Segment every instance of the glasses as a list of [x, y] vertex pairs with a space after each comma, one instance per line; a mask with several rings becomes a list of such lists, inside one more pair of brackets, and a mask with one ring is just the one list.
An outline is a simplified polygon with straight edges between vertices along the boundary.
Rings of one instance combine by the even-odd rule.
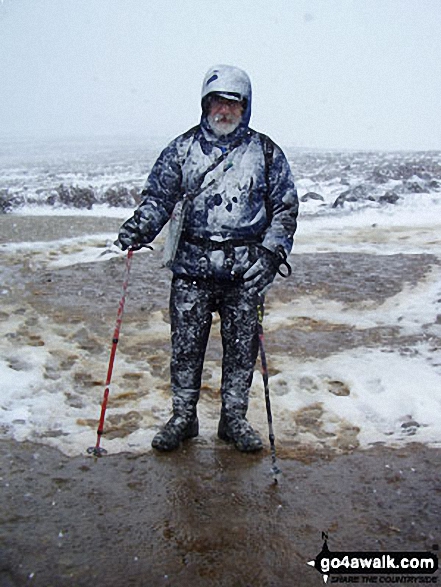
[[242, 111], [244, 107], [244, 101], [232, 100], [226, 98], [218, 95], [214, 95], [210, 97], [209, 105], [210, 103], [210, 108], [217, 108], [215, 109], [226, 108], [232, 111], [238, 110]]

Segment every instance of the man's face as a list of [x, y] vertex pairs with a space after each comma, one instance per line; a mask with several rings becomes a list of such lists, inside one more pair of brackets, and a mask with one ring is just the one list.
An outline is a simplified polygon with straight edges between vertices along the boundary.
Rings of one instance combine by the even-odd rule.
[[211, 128], [217, 136], [222, 136], [227, 135], [234, 131], [237, 128], [241, 121], [244, 109], [243, 103], [236, 100], [230, 100], [224, 97], [216, 95], [212, 95], [210, 99], [207, 118]]

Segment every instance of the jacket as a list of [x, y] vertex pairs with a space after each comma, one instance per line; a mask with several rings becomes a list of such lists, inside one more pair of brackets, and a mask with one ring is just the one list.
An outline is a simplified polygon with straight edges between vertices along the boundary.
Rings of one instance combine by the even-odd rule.
[[298, 204], [297, 192], [287, 159], [281, 149], [266, 136], [244, 125], [225, 137], [215, 137], [203, 115], [201, 123], [173, 140], [162, 152], [152, 168], [142, 193], [143, 200], [133, 215], [145, 242], [152, 242], [170, 218], [177, 201], [187, 198], [183, 230], [171, 269], [175, 275], [221, 279], [240, 278], [257, 258], [260, 245], [274, 252], [282, 249], [286, 255], [290, 253], [297, 224]]

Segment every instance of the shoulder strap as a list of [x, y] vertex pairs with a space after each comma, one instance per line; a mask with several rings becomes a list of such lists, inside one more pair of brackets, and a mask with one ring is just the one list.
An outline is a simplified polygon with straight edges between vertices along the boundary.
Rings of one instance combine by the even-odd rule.
[[214, 160], [212, 164], [205, 170], [204, 171], [198, 179], [197, 185], [197, 189], [195, 190], [196, 194], [196, 196], [199, 192], [206, 175], [212, 171], [225, 160], [228, 155], [230, 154], [231, 150], [226, 150], [228, 151], [223, 152], [218, 158]]
[[186, 149], [185, 154], [182, 158], [181, 161], [182, 166], [188, 156], [195, 139], [195, 137], [200, 127], [200, 125], [196, 125], [183, 134], [183, 138], [186, 139], [191, 139]]
[[187, 194], [185, 198], [192, 200], [201, 193], [201, 187], [207, 174], [211, 172], [223, 162], [228, 156], [242, 141], [240, 140], [233, 143], [218, 157], [212, 162], [207, 169], [205, 169], [199, 177], [197, 183], [196, 188], [192, 194]]
[[274, 144], [272, 140], [266, 135], [259, 133], [263, 151], [265, 162], [265, 176], [267, 185], [269, 188], [269, 175], [270, 167], [273, 161], [274, 149]]
[[274, 144], [272, 140], [266, 135], [259, 133], [261, 143], [264, 156], [265, 166], [265, 176], [266, 190], [264, 195], [265, 205], [267, 213], [268, 218], [272, 218], [272, 204], [269, 198], [270, 181], [269, 183], [270, 166], [272, 165], [274, 152]]

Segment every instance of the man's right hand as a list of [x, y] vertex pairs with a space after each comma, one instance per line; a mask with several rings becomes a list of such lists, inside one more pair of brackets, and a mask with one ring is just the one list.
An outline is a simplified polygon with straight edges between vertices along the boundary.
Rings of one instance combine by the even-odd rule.
[[145, 243], [142, 235], [139, 230], [139, 227], [134, 217], [124, 222], [120, 229], [117, 240], [113, 243], [123, 251], [129, 248], [138, 249], [142, 247]]

